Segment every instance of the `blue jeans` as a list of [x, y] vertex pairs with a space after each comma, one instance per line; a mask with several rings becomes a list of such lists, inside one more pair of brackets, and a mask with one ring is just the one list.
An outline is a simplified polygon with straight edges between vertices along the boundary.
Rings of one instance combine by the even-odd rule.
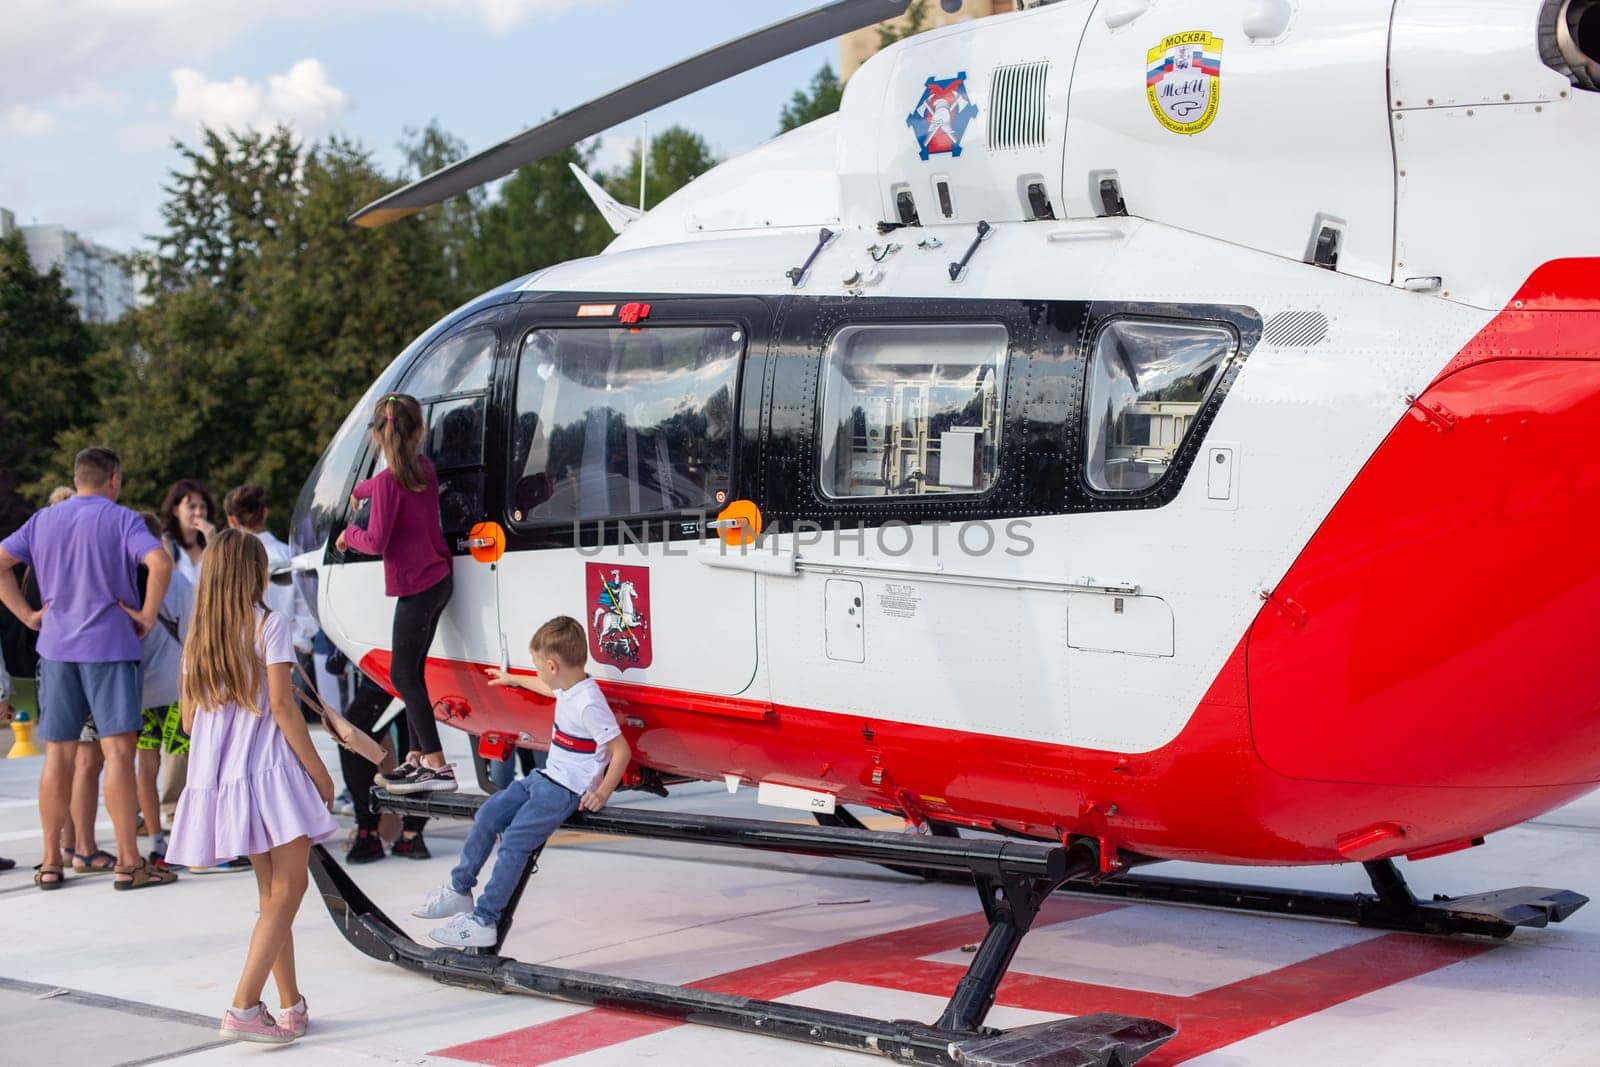
[[529, 858], [577, 809], [580, 797], [540, 773], [513, 782], [487, 799], [477, 812], [457, 867], [451, 872], [451, 885], [457, 893], [469, 893], [477, 883], [478, 875], [494, 847], [496, 837], [500, 836], [500, 848], [494, 871], [472, 914], [483, 925], [497, 926]]
[[529, 776], [546, 765], [547, 753], [542, 750], [516, 749], [505, 760], [489, 760], [489, 778], [500, 789], [504, 789], [516, 777], [517, 767], [520, 761], [523, 776]]

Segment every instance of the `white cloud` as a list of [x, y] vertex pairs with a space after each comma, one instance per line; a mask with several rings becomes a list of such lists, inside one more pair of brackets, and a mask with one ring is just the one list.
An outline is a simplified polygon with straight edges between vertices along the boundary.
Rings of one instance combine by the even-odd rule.
[[175, 92], [172, 115], [182, 122], [219, 129], [267, 129], [280, 124], [289, 125], [304, 135], [314, 138], [327, 130], [348, 105], [348, 96], [333, 84], [324, 65], [313, 57], [296, 62], [285, 74], [269, 76], [264, 83], [237, 76], [227, 81], [214, 81], [195, 68], [180, 68], [170, 73]]
[[[473, 0], [467, 7], [476, 12], [480, 21], [494, 33], [502, 34], [518, 27], [533, 14], [556, 13], [587, 6], [599, 6], [592, 0]], [[462, 6], [449, 0], [421, 0], [420, 7], [454, 13]]]
[[227, 51], [249, 35], [275, 25], [327, 26], [332, 22], [353, 26], [399, 13], [473, 22], [498, 35], [507, 33], [535, 17], [610, 5], [616, 0], [342, 0], [334, 5], [322, 0], [5, 0], [0, 28], [0, 100], [39, 105], [98, 79], [126, 78], [141, 71], [165, 69], [176, 63], [200, 64]]
[[55, 123], [55, 118], [51, 113], [30, 107], [24, 104], [16, 104], [6, 109], [0, 116], [0, 128], [8, 133], [20, 136], [39, 136], [50, 132]]

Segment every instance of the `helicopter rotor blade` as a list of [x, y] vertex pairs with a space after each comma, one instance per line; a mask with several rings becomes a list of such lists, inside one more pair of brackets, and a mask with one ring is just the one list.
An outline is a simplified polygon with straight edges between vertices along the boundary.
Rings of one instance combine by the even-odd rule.
[[557, 153], [589, 137], [738, 74], [828, 40], [903, 14], [912, 0], [837, 0], [715, 47], [559, 115], [486, 150], [452, 164], [371, 203], [350, 217], [349, 222], [365, 227], [380, 227], [509, 174], [522, 166]]

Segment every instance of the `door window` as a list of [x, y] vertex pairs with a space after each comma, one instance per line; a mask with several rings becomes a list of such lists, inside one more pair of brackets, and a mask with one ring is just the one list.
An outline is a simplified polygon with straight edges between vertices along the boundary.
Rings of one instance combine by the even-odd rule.
[[737, 372], [745, 341], [742, 329], [732, 326], [535, 329], [523, 342], [519, 360], [510, 489], [512, 517], [515, 522], [563, 522], [678, 512], [717, 511], [725, 500], [731, 477]]
[[[464, 531], [484, 517], [484, 427], [489, 379], [498, 338], [490, 329], [475, 329], [444, 340], [427, 353], [406, 373], [396, 390], [413, 396], [420, 402], [426, 427], [423, 451], [435, 465], [439, 480], [442, 529], [451, 532]], [[382, 469], [382, 451], [376, 449], [375, 469]]]

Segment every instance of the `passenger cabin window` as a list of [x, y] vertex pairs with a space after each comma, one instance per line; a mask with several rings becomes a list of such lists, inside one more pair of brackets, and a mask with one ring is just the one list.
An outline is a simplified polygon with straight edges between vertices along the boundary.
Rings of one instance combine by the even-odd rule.
[[745, 341], [743, 330], [732, 326], [536, 329], [523, 341], [518, 370], [510, 493], [514, 522], [566, 522], [627, 516], [719, 510], [730, 486], [734, 434], [736, 377]]
[[[401, 380], [395, 390], [418, 398], [427, 428], [422, 450], [433, 462], [439, 478], [442, 528], [447, 531], [464, 531], [484, 517], [484, 430], [490, 374], [498, 338], [493, 330], [475, 329], [447, 339], [425, 354]], [[382, 466], [381, 450], [377, 450], [376, 470]]]
[[996, 479], [1000, 449], [1004, 373], [1009, 341], [1006, 327], [995, 324], [850, 325], [834, 335], [825, 353], [819, 478], [824, 494], [836, 498], [974, 494], [988, 490]]
[[1085, 409], [1086, 479], [1091, 488], [1106, 493], [1136, 493], [1150, 489], [1162, 480], [1237, 344], [1232, 331], [1216, 325], [1114, 319], [1098, 333], [1089, 367]]

